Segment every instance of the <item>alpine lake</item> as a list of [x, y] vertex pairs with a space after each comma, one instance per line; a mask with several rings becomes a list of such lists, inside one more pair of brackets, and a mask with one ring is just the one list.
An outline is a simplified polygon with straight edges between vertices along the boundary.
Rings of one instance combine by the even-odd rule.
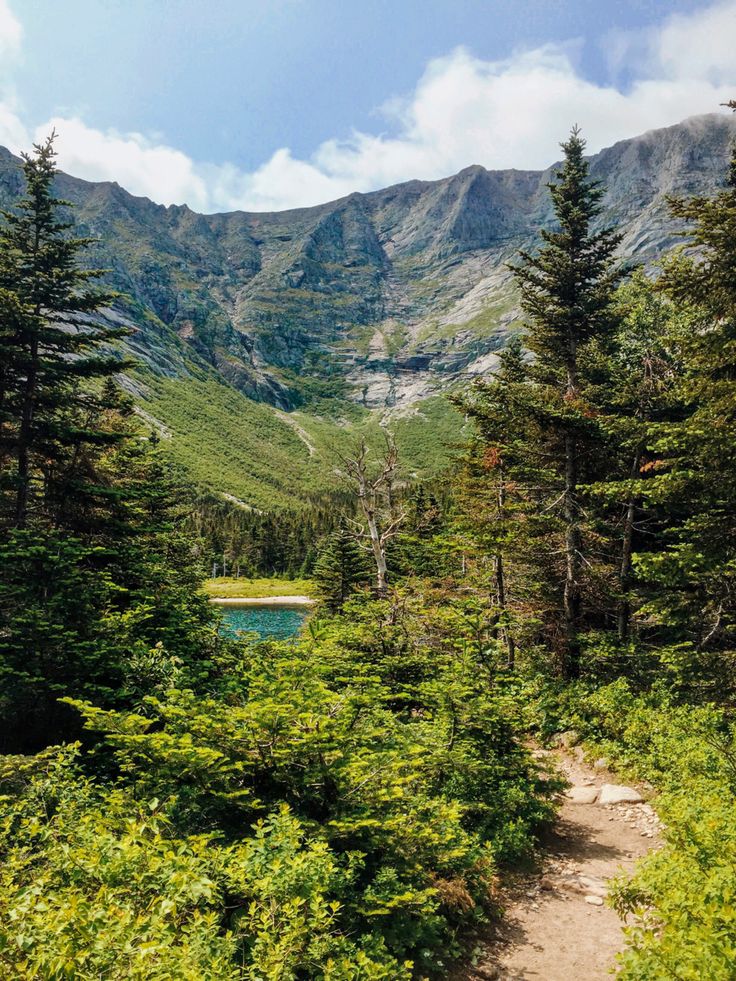
[[285, 605], [257, 605], [253, 604], [239, 605], [234, 603], [220, 607], [222, 615], [222, 631], [226, 636], [237, 637], [247, 634], [254, 634], [263, 639], [286, 640], [297, 636], [305, 621], [310, 608], [303, 606]]

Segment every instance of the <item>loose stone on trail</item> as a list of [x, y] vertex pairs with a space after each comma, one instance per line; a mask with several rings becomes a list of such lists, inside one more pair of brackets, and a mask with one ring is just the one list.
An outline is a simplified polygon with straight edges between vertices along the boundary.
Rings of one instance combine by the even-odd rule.
[[598, 803], [602, 805], [621, 803], [641, 803], [643, 799], [642, 795], [635, 789], [624, 785], [604, 784], [601, 788]]
[[581, 786], [572, 786], [566, 793], [566, 797], [570, 802], [578, 804], [591, 804], [596, 801], [598, 794], [598, 788], [594, 786]]

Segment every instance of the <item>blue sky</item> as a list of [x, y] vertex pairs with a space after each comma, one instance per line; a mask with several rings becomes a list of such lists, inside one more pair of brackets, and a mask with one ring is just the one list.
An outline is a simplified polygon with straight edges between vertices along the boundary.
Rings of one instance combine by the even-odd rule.
[[240, 207], [258, 210], [304, 205], [414, 177], [437, 178], [474, 162], [490, 166], [543, 167], [557, 157], [557, 144], [573, 121], [581, 122], [593, 151], [620, 138], [700, 112], [717, 111], [718, 102], [736, 92], [736, 0], [620, 0], [616, 2], [537, 0], [263, 0], [0, 0], [0, 141], [15, 150], [56, 124], [62, 167], [87, 179], [116, 179], [135, 193], [208, 211]]

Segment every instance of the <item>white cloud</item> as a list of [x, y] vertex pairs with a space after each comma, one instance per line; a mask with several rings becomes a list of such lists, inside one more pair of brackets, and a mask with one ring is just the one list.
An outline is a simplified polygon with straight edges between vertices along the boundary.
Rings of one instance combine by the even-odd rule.
[[[346, 139], [325, 141], [309, 159], [296, 159], [288, 148], [282, 148], [251, 174], [231, 164], [200, 164], [176, 149], [140, 134], [94, 130], [77, 118], [55, 118], [31, 129], [35, 139], [57, 127], [61, 167], [90, 180], [116, 180], [129, 190], [166, 204], [186, 202], [196, 210], [270, 210], [311, 205], [357, 191], [365, 191], [413, 178], [435, 179], [477, 162], [489, 168], [543, 168], [559, 156], [558, 144], [574, 121], [581, 125], [591, 151], [651, 128], [673, 124], [689, 115], [716, 110], [718, 104], [736, 95], [736, 0], [727, 0], [688, 15], [672, 16], [656, 30], [610, 39], [611, 60], [632, 79], [627, 85], [591, 83], [576, 68], [577, 42], [516, 52], [503, 61], [484, 62], [462, 47], [429, 63], [413, 91], [406, 97], [392, 99], [383, 110], [392, 135], [354, 132]], [[14, 149], [28, 145], [29, 131], [10, 98], [0, 103], [0, 141]], [[4, 1], [0, 0], [0, 51], [18, 51], [21, 28]]]
[[716, 85], [734, 83], [734, 42], [736, 38], [736, 5], [732, 2], [721, 2], [707, 8], [695, 15], [688, 16], [676, 15], [658, 32], [650, 32], [648, 46], [653, 65], [667, 78], [681, 79], [685, 78], [709, 80]]
[[37, 143], [54, 129], [58, 135], [56, 144], [60, 165], [69, 173], [96, 181], [116, 181], [133, 193], [146, 196], [165, 204], [187, 202], [194, 210], [206, 210], [210, 205], [210, 198], [204, 178], [196, 172], [196, 166], [186, 154], [171, 147], [154, 143], [137, 133], [120, 134], [111, 129], [105, 132], [86, 126], [80, 119], [55, 117], [36, 128], [34, 138]]
[[15, 59], [20, 53], [23, 32], [21, 23], [13, 13], [6, 0], [0, 0], [0, 59], [5, 62], [9, 59]]

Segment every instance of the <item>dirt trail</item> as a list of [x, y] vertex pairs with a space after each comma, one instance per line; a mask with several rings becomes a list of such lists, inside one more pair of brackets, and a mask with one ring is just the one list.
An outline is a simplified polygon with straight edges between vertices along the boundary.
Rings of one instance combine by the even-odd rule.
[[[587, 766], [575, 751], [570, 754], [538, 752], [541, 764], [550, 763], [564, 773], [572, 786], [562, 806], [558, 823], [547, 841], [541, 871], [518, 878], [505, 897], [505, 916], [490, 939], [485, 940], [477, 967], [467, 969], [456, 980], [495, 979], [502, 981], [603, 981], [609, 979], [624, 941], [619, 918], [604, 902], [607, 881], [622, 870], [630, 872], [637, 860], [659, 844], [659, 825], [651, 807], [644, 802], [600, 803], [600, 788], [616, 785], [620, 796], [625, 790], [607, 770]], [[615, 789], [604, 791], [603, 797], [617, 794]]]

